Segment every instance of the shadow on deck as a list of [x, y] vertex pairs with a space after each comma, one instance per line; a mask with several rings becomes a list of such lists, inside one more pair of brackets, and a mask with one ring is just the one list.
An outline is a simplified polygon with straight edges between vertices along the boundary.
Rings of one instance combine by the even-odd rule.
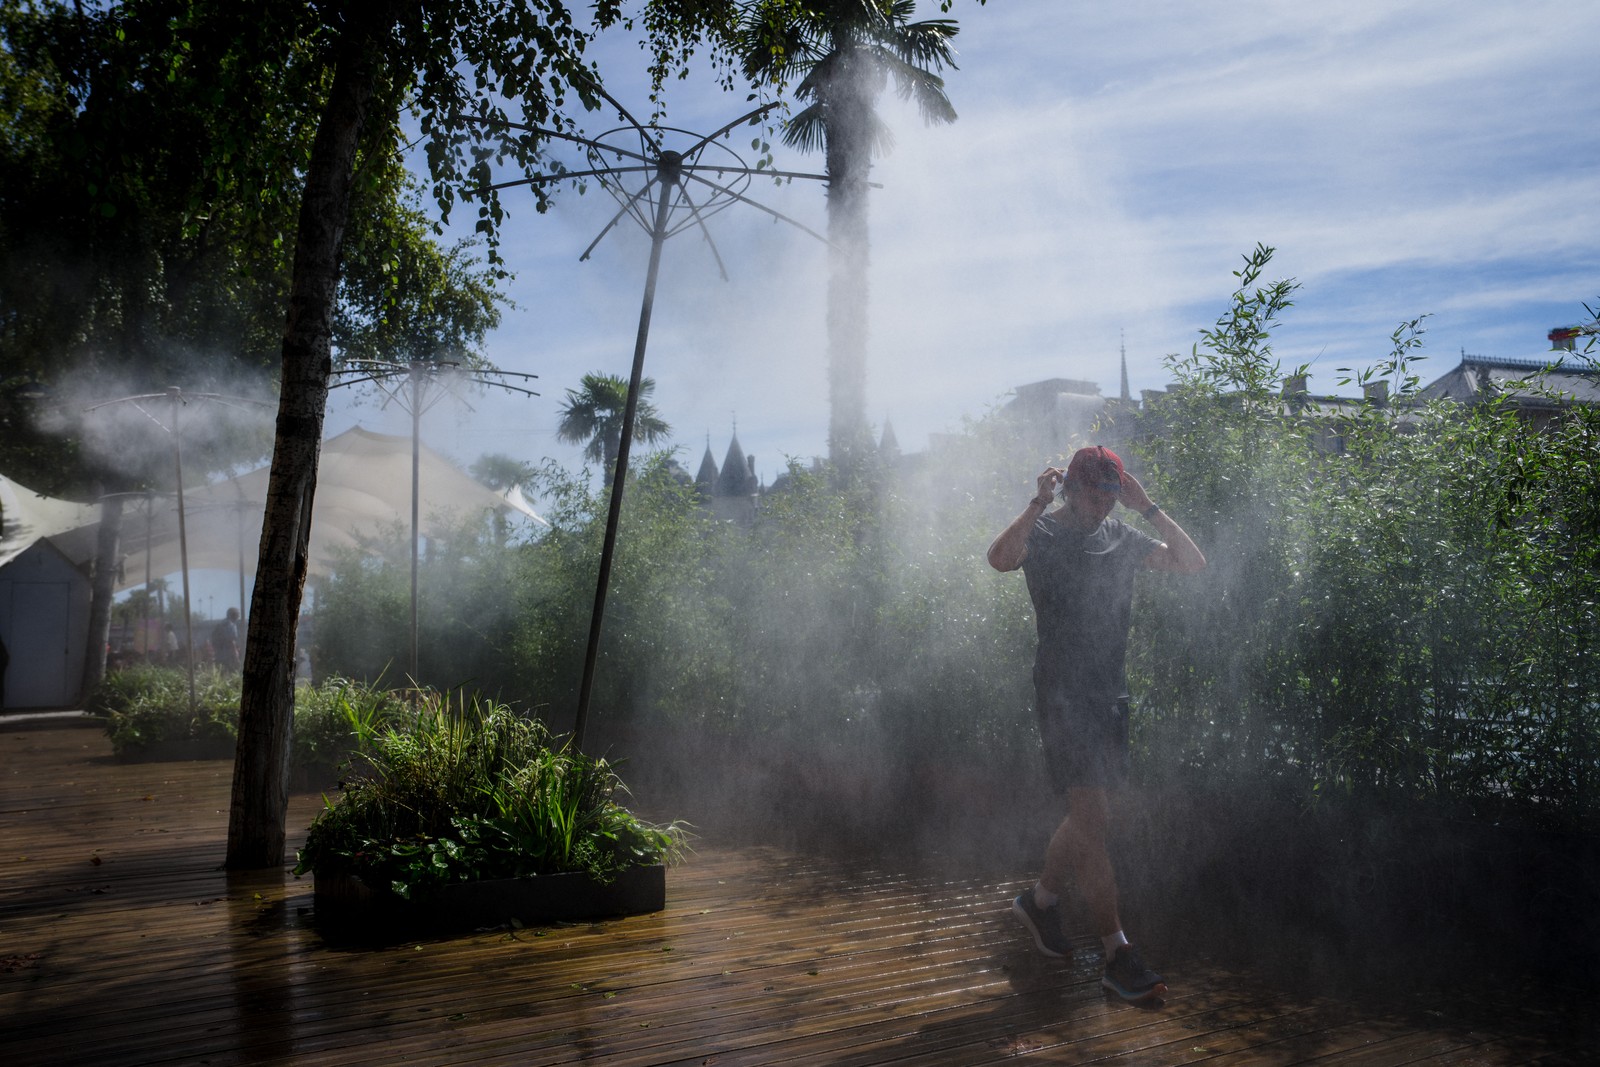
[[[600, 923], [500, 930], [354, 951], [329, 944], [313, 925], [311, 883], [280, 871], [241, 875], [222, 872], [231, 767], [225, 762], [117, 765], [97, 732], [43, 728], [0, 733], [4, 783], [0, 806], [0, 1041], [9, 1062], [31, 1064], [494, 1064], [980, 1064], [1012, 1059], [1061, 1064], [1557, 1064], [1593, 1062], [1594, 1016], [1496, 996], [1377, 1003], [1283, 993], [1201, 956], [1160, 960], [1173, 992], [1159, 1010], [1132, 1008], [1103, 997], [1090, 939], [1070, 963], [1039, 958], [1007, 909], [1021, 881], [935, 872], [925, 863], [821, 859], [767, 847], [734, 847], [703, 839], [689, 863], [670, 872], [665, 912]], [[289, 809], [292, 845], [321, 805], [315, 795], [296, 795]]]

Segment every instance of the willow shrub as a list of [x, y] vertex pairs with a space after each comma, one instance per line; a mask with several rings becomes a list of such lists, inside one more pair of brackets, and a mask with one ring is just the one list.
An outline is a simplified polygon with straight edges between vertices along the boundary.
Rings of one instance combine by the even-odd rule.
[[[936, 464], [933, 474], [842, 489], [828, 476], [793, 463], [749, 526], [718, 520], [658, 457], [644, 465], [625, 499], [597, 672], [592, 723], [608, 738], [617, 727], [675, 733], [686, 745], [665, 758], [699, 760], [714, 752], [738, 753], [725, 779], [761, 764], [803, 778], [809, 770], [889, 781], [910, 763], [994, 758], [1032, 742], [1027, 693], [1030, 618], [1020, 583], [998, 580], [982, 556], [997, 528], [993, 502]], [[552, 467], [542, 487], [552, 527], [522, 548], [514, 596], [519, 600], [516, 646], [530, 689], [561, 724], [575, 699], [604, 521], [606, 495]]]
[[[104, 717], [114, 752], [120, 754], [168, 741], [231, 740], [237, 736], [241, 676], [209, 667], [197, 671], [194, 707], [190, 705], [187, 671], [174, 668], [142, 665], [110, 673], [93, 689], [87, 702], [88, 711]], [[348, 758], [380, 724], [400, 712], [403, 699], [383, 689], [332, 676], [319, 685], [296, 688], [291, 764], [301, 768], [329, 768]]]
[[322, 670], [370, 682], [443, 690], [463, 688], [498, 696], [514, 696], [522, 683], [514, 667], [515, 582], [520, 578], [517, 546], [506, 544], [501, 531], [487, 515], [450, 524], [426, 544], [418, 569], [418, 676], [411, 679], [411, 609], [409, 529], [396, 524], [361, 544], [337, 551], [333, 571], [318, 582], [312, 660]]
[[169, 741], [228, 740], [236, 735], [240, 693], [238, 676], [207, 666], [196, 669], [194, 701], [191, 705], [187, 670], [150, 665], [140, 665], [107, 674], [86, 699], [87, 710], [106, 719], [106, 729], [114, 751], [119, 754]]
[[[1245, 267], [1232, 307], [1189, 357], [1170, 361], [1179, 385], [1159, 405], [1139, 447], [1157, 489], [1209, 557], [1208, 571], [1176, 582], [1147, 577], [1141, 586], [1133, 658], [1153, 767], [1174, 766], [1221, 780], [1273, 779], [1313, 792], [1335, 790], [1426, 797], [1479, 809], [1510, 804], [1547, 821], [1568, 822], [1595, 814], [1597, 656], [1597, 411], [1580, 406], [1543, 431], [1518, 415], [1506, 398], [1473, 408], [1420, 401], [1414, 372], [1421, 323], [1400, 326], [1389, 358], [1353, 381], [1387, 380], [1394, 388], [1389, 403], [1359, 406], [1337, 422], [1299, 410], [1280, 390], [1285, 374], [1271, 355], [1270, 326], [1287, 304], [1294, 283], [1257, 284], [1271, 251], [1260, 248]], [[1319, 449], [1335, 430], [1343, 447]]]
[[1295, 588], [1306, 519], [1302, 505], [1312, 459], [1311, 425], [1298, 418], [1281, 396], [1282, 371], [1271, 350], [1271, 328], [1290, 303], [1294, 282], [1258, 283], [1272, 250], [1259, 247], [1237, 274], [1240, 283], [1225, 314], [1186, 358], [1168, 358], [1177, 385], [1142, 415], [1137, 450], [1148, 473], [1147, 487], [1179, 520], [1207, 556], [1208, 568], [1196, 576], [1145, 575], [1139, 580], [1129, 672], [1145, 712], [1134, 720], [1160, 752], [1155, 766], [1179, 766], [1227, 776], [1292, 759], [1293, 736], [1282, 728], [1281, 710], [1299, 684], [1296, 652], [1291, 641]]
[[[693, 488], [676, 480], [667, 454], [657, 453], [639, 463], [624, 498], [599, 650], [593, 708], [613, 724], [630, 724], [637, 716], [728, 715], [735, 627], [711, 577], [718, 553], [719, 527], [699, 504]], [[581, 681], [610, 492], [593, 490], [588, 480], [548, 463], [541, 471], [539, 487], [551, 526], [521, 547], [515, 584], [516, 618], [510, 636], [524, 693], [535, 706], [547, 709], [552, 722], [570, 723]]]
[[983, 559], [987, 544], [997, 531], [989, 500], [949, 487], [950, 470], [935, 464], [919, 473], [882, 472], [857, 487], [841, 487], [827, 474], [791, 464], [781, 487], [767, 494], [750, 528], [714, 523], [699, 599], [715, 610], [679, 639], [714, 651], [721, 666], [713, 687], [701, 691], [702, 709], [716, 709], [714, 725], [749, 737], [796, 768], [813, 759], [881, 780], [928, 763], [980, 762], [1032, 740], [1016, 730], [1026, 720], [1030, 615], [1020, 583], [1000, 581]]
[[890, 685], [897, 742], [949, 768], [968, 766], [1014, 778], [1039, 759], [1032, 708], [1033, 614], [1021, 574], [999, 575], [986, 562], [988, 544], [1020, 512], [1045, 457], [1017, 451], [1017, 439], [1006, 419], [991, 417], [971, 423], [960, 440], [936, 443], [921, 470], [886, 497], [885, 579], [882, 613], [885, 653], [877, 666]]

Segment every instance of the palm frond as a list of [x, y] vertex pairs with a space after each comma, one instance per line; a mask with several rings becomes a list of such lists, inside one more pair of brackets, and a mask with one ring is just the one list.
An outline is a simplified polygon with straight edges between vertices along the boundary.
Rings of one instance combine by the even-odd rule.
[[895, 138], [891, 127], [874, 112], [870, 116], [870, 135], [873, 154], [879, 156], [884, 155], [891, 151], [895, 144]]
[[889, 76], [896, 88], [897, 94], [902, 100], [914, 100], [924, 121], [929, 124], [946, 124], [956, 121], [957, 114], [945, 91], [945, 82], [943, 78], [926, 70], [906, 63], [896, 58], [890, 60], [887, 67]]
[[804, 152], [820, 151], [826, 146], [827, 134], [824, 109], [820, 102], [814, 102], [789, 118], [785, 125], [783, 139], [785, 143]]
[[955, 62], [956, 52], [949, 41], [960, 31], [954, 20], [941, 19], [924, 21], [901, 27], [891, 40], [884, 42], [889, 49], [907, 62], [936, 70], [945, 68], [958, 69]]

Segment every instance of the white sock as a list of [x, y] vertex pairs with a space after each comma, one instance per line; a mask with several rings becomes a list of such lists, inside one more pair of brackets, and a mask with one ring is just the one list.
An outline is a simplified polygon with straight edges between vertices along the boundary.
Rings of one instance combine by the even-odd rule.
[[1043, 887], [1041, 883], [1036, 883], [1033, 889], [1034, 901], [1039, 908], [1048, 910], [1059, 902], [1059, 896]]
[[1123, 931], [1119, 929], [1113, 933], [1102, 937], [1102, 942], [1105, 955], [1108, 959], [1114, 955], [1119, 947], [1130, 944]]

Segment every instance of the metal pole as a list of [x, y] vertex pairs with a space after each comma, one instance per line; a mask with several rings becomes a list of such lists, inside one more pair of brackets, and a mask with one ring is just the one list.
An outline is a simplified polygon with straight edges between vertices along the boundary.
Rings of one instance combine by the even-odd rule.
[[616, 462], [587, 647], [572, 740], [573, 747], [581, 752], [592, 693], [605, 604], [620, 516], [620, 510], [657, 280], [672, 198], [680, 174], [681, 156], [672, 152], [663, 152], [658, 167], [658, 175], [661, 185], [652, 238], [651, 251]]
[[[144, 603], [141, 607], [141, 628], [143, 632], [146, 657], [150, 662], [155, 662], [156, 657], [152, 655], [151, 642], [148, 621], [149, 605], [153, 595], [151, 570], [152, 566], [152, 533], [153, 495], [147, 491], [145, 495], [146, 515], [146, 575]], [[159, 622], [157, 640], [159, 642], [164, 631], [160, 631]]]
[[242, 486], [236, 476], [233, 481], [238, 499], [235, 504], [238, 547], [239, 575], [239, 602], [240, 618], [239, 625], [242, 639], [248, 632], [246, 606], [245, 537], [244, 533], [243, 516], [247, 507]]
[[192, 620], [193, 608], [192, 604], [187, 550], [180, 426], [179, 415], [182, 402], [181, 391], [175, 387], [169, 387], [166, 392], [173, 402], [172, 431], [174, 442], [181, 567], [184, 597], [185, 640], [189, 698], [189, 709], [192, 715], [197, 705]]
[[419, 474], [419, 443], [422, 390], [421, 382], [422, 365], [414, 360], [410, 367], [412, 394], [411, 410], [412, 420], [411, 539], [410, 632], [410, 655], [412, 689], [419, 685], [418, 638], [418, 598]]
[[243, 507], [241, 504], [236, 511], [236, 518], [238, 539], [239, 583], [240, 627], [242, 632], [247, 633], [247, 616], [245, 610], [247, 604], [245, 582], [245, 543], [243, 521]]

